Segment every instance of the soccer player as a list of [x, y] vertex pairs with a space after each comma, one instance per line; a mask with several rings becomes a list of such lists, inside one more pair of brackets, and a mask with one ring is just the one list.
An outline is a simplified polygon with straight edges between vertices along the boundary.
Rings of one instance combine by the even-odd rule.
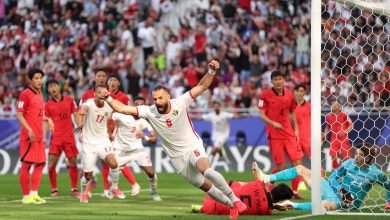
[[[271, 89], [262, 92], [258, 105], [260, 112], [260, 118], [267, 124], [266, 127], [267, 135], [271, 153], [274, 163], [276, 166], [276, 171], [280, 171], [286, 169], [286, 163], [284, 153], [286, 152], [292, 165], [296, 166], [301, 164], [303, 155], [302, 151], [298, 144], [299, 138], [299, 131], [295, 114], [294, 112], [296, 104], [293, 94], [284, 88], [285, 80], [285, 75], [279, 71], [273, 71], [271, 74], [271, 79], [273, 86]], [[292, 187], [296, 198], [303, 198], [298, 192], [298, 185], [303, 181], [298, 177], [292, 181]], [[293, 128], [290, 126], [292, 121]]]
[[351, 157], [350, 152], [350, 143], [348, 137], [348, 133], [352, 130], [353, 126], [352, 122], [348, 115], [341, 111], [341, 105], [336, 101], [332, 101], [332, 112], [326, 116], [326, 127], [323, 138], [326, 140], [329, 132], [331, 132], [330, 149], [329, 153], [332, 158], [332, 165], [334, 170], [339, 166], [338, 159], [338, 155], [341, 154], [341, 160], [345, 160]]
[[[54, 80], [48, 80], [46, 84], [47, 91], [51, 98], [46, 102], [44, 114], [46, 117], [52, 119], [56, 129], [52, 132], [51, 136], [49, 152], [49, 178], [52, 189], [51, 196], [58, 196], [59, 192], [57, 186], [57, 178], [56, 167], [59, 157], [63, 151], [68, 161], [69, 174], [71, 181], [71, 195], [78, 197], [80, 193], [77, 189], [78, 176], [77, 165], [77, 156], [79, 153], [77, 149], [73, 129], [72, 114], [78, 127], [81, 126], [76, 108], [76, 105], [72, 97], [62, 95], [60, 89], [58, 81]], [[46, 137], [47, 131], [47, 121], [44, 124], [44, 137]]]
[[[344, 208], [359, 208], [364, 200], [367, 194], [372, 188], [374, 184], [378, 184], [385, 188], [387, 197], [385, 209], [390, 209], [390, 182], [388, 179], [386, 174], [377, 168], [377, 166], [373, 163], [376, 154], [376, 150], [374, 146], [368, 143], [364, 143], [356, 146], [357, 150], [354, 159], [349, 159], [343, 163], [338, 168], [333, 171], [328, 180], [322, 179], [321, 188], [322, 203], [325, 209], [329, 211]], [[308, 186], [311, 186], [310, 170], [301, 165], [270, 175], [264, 175], [258, 168], [254, 162], [253, 167], [254, 173], [259, 179], [265, 183], [272, 181], [282, 181], [289, 180], [297, 176], [301, 176]], [[290, 203], [285, 205], [288, 205], [295, 209], [306, 210], [311, 210], [311, 203]]]
[[[145, 119], [115, 112], [112, 116], [114, 126], [117, 130], [115, 136], [110, 139], [114, 139], [113, 145], [116, 151], [116, 158], [121, 169], [131, 161], [135, 161], [144, 171], [147, 174], [149, 183], [151, 196], [154, 201], [161, 201], [161, 199], [157, 192], [157, 176], [154, 171], [151, 160], [142, 143], [143, 140], [150, 144], [155, 144], [157, 140], [155, 133], [152, 128]], [[135, 106], [145, 105], [145, 99], [141, 97], [135, 97], [134, 102]], [[150, 136], [146, 136], [144, 133], [145, 129], [148, 131]]]
[[[44, 75], [43, 71], [39, 69], [33, 69], [28, 72], [28, 76], [31, 81], [30, 87], [21, 92], [18, 98], [17, 107], [17, 118], [20, 123], [20, 159], [22, 164], [19, 176], [19, 179], [23, 195], [22, 204], [42, 204], [47, 202], [38, 195], [38, 191], [41, 180], [43, 170], [45, 166], [46, 159], [45, 150], [45, 141], [43, 135], [43, 123], [44, 117], [43, 113], [44, 105], [44, 101], [41, 90], [42, 86], [42, 79]], [[31, 182], [30, 179], [30, 170], [33, 165], [34, 167], [31, 177]], [[51, 120], [50, 127], [53, 127]]]
[[311, 106], [310, 102], [305, 101], [304, 97], [306, 93], [306, 87], [303, 85], [297, 85], [294, 89], [295, 100], [296, 100], [297, 105], [295, 109], [295, 113], [299, 130], [299, 145], [301, 149], [306, 155], [310, 160], [311, 157], [311, 150], [310, 146], [311, 140]]
[[[288, 209], [282, 201], [289, 200], [293, 196], [293, 192], [290, 187], [285, 184], [280, 184], [272, 189], [269, 193], [265, 184], [261, 181], [257, 180], [252, 182], [245, 182], [229, 181], [229, 185], [232, 190], [238, 198], [239, 197], [246, 204], [248, 208], [241, 215], [272, 215], [272, 209], [276, 209], [281, 211], [285, 211]], [[221, 204], [212, 199], [206, 195], [203, 203], [201, 206], [197, 205], [192, 205], [192, 212], [197, 213], [202, 213], [210, 215], [225, 215], [229, 214], [229, 207]]]
[[93, 172], [93, 168], [98, 158], [105, 161], [105, 163], [109, 165], [111, 169], [110, 177], [112, 185], [110, 190], [112, 194], [116, 194], [119, 176], [119, 171], [117, 162], [115, 156], [114, 149], [109, 138], [108, 129], [108, 120], [113, 111], [110, 106], [106, 104], [99, 94], [106, 91], [106, 85], [97, 85], [95, 88], [95, 99], [89, 99], [80, 106], [79, 114], [81, 117], [82, 126], [77, 129], [81, 130], [82, 152], [82, 161], [84, 174], [81, 180], [81, 187], [80, 202], [84, 203], [88, 203], [88, 197], [86, 189], [92, 177]]
[[176, 171], [180, 174], [196, 187], [201, 189], [215, 200], [230, 207], [230, 218], [234, 219], [239, 217], [239, 213], [246, 211], [246, 205], [237, 198], [232, 191], [221, 174], [210, 168], [208, 159], [201, 139], [195, 131], [187, 111], [187, 107], [200, 95], [209, 88], [219, 67], [219, 63], [214, 60], [209, 63], [208, 73], [201, 79], [198, 85], [194, 87], [189, 91], [175, 99], [171, 99], [167, 88], [162, 86], [158, 86], [151, 92], [154, 100], [154, 105], [150, 106], [126, 106], [110, 97], [108, 90], [100, 96], [102, 98], [106, 98], [106, 102], [116, 111], [124, 114], [128, 114], [146, 119], [153, 128], [161, 142], [163, 147], [169, 156]]
[[211, 154], [212, 154], [211, 163], [212, 163], [218, 153], [223, 159], [225, 159], [228, 164], [230, 163], [229, 159], [226, 154], [226, 152], [224, 148], [229, 137], [230, 131], [230, 121], [234, 116], [234, 114], [226, 112], [221, 111], [221, 103], [217, 101], [214, 101], [213, 104], [214, 111], [204, 115], [202, 115], [202, 119], [210, 122], [212, 126], [212, 134], [213, 148]]

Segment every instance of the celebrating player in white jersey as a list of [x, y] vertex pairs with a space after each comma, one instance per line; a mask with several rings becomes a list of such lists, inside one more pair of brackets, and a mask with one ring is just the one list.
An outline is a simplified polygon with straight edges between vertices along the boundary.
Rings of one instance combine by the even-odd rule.
[[81, 116], [83, 124], [81, 131], [82, 153], [82, 162], [84, 174], [81, 180], [81, 187], [80, 202], [84, 203], [88, 203], [88, 196], [86, 193], [86, 188], [92, 178], [93, 168], [98, 158], [102, 159], [110, 166], [111, 170], [110, 174], [112, 185], [111, 191], [117, 190], [119, 175], [119, 171], [117, 162], [115, 158], [114, 149], [110, 141], [107, 126], [108, 120], [113, 111], [104, 101], [104, 99], [98, 98], [106, 91], [106, 87], [100, 85], [95, 87], [95, 98], [88, 100], [81, 105], [79, 115]]
[[193, 88], [189, 91], [175, 99], [171, 99], [167, 87], [159, 86], [152, 91], [152, 95], [154, 100], [154, 105], [150, 106], [126, 106], [110, 97], [108, 91], [99, 94], [99, 98], [106, 98], [107, 103], [116, 111], [124, 114], [128, 114], [146, 119], [156, 132], [176, 171], [189, 181], [190, 183], [206, 192], [212, 198], [217, 201], [230, 207], [230, 218], [234, 219], [238, 217], [240, 213], [246, 210], [246, 205], [237, 198], [234, 194], [221, 174], [210, 168], [208, 159], [201, 139], [195, 131], [187, 111], [187, 107], [200, 95], [209, 88], [219, 67], [219, 63], [214, 60], [209, 63], [208, 73], [201, 79], [198, 85]]
[[[145, 119], [115, 112], [112, 116], [114, 124], [114, 128], [117, 128], [115, 137], [110, 139], [114, 139], [114, 146], [117, 160], [120, 167], [124, 166], [131, 161], [135, 161], [144, 171], [148, 176], [151, 196], [154, 201], [161, 201], [161, 199], [157, 192], [157, 176], [153, 168], [150, 158], [143, 145], [142, 140], [143, 139], [150, 144], [155, 144], [157, 140], [156, 135], [152, 128]], [[137, 106], [145, 104], [145, 99], [141, 97], [136, 97], [133, 103]], [[146, 136], [144, 132], [146, 130], [148, 131], [150, 136]]]
[[202, 116], [202, 119], [210, 122], [212, 126], [212, 133], [211, 138], [213, 142], [212, 157], [211, 161], [215, 160], [217, 153], [228, 162], [226, 163], [230, 163], [225, 151], [224, 148], [229, 137], [230, 131], [230, 121], [234, 116], [235, 114], [221, 111], [221, 103], [217, 101], [214, 101], [213, 104], [214, 111], [209, 113]]

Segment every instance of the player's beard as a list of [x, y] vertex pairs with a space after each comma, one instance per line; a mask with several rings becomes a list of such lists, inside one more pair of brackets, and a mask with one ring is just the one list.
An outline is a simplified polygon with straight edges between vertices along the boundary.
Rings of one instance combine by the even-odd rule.
[[165, 114], [167, 112], [168, 106], [168, 102], [164, 103], [166, 104], [158, 105], [156, 105], [157, 109], [160, 114]]

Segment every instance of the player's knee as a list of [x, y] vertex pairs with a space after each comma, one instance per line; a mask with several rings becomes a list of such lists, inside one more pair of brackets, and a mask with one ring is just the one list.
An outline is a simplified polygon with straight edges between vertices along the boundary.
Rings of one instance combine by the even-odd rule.
[[75, 157], [71, 157], [73, 158], [69, 158], [68, 161], [68, 165], [69, 167], [73, 167], [77, 166], [77, 158]]
[[117, 161], [113, 160], [115, 161], [110, 161], [110, 167], [111, 169], [115, 169], [118, 168], [118, 164]]
[[87, 181], [91, 180], [92, 178], [92, 174], [93, 176], [92, 172], [84, 172], [84, 176]]

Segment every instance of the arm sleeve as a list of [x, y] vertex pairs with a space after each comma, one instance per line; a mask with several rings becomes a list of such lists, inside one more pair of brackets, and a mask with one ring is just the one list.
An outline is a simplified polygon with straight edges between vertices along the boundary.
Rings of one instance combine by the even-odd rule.
[[227, 119], [232, 119], [234, 116], [234, 114], [229, 112], [226, 112], [225, 115]]
[[204, 114], [202, 115], [202, 119], [206, 121], [211, 121], [211, 116], [208, 112], [208, 114]]
[[25, 112], [26, 108], [28, 107], [29, 101], [28, 97], [27, 97], [26, 93], [22, 92], [19, 96], [18, 98], [17, 107], [17, 111], [20, 112]]
[[137, 113], [138, 117], [145, 118], [146, 118], [150, 111], [150, 107], [145, 105], [143, 105], [135, 107], [137, 108]]
[[179, 96], [176, 100], [181, 104], [179, 105], [185, 105], [183, 106], [187, 107], [192, 103], [195, 101], [194, 97], [192, 96], [191, 91], [189, 91], [184, 94]]
[[266, 111], [267, 109], [267, 105], [266, 94], [265, 96], [264, 91], [260, 96], [258, 103], [258, 107], [260, 111], [261, 110]]
[[341, 165], [341, 166], [334, 170], [328, 179], [328, 181], [332, 188], [336, 189], [337, 191], [342, 188], [341, 184], [338, 181], [338, 179], [346, 175], [346, 171], [347, 171], [345, 166], [348, 161], [347, 161]]
[[117, 114], [116, 112], [112, 114], [112, 120], [118, 120], [118, 112]]
[[146, 128], [149, 132], [152, 131], [153, 131], [153, 129], [149, 123], [145, 120], [143, 120], [143, 126], [145, 130]]
[[44, 105], [44, 116], [49, 117], [47, 118], [51, 118], [51, 115], [48, 107], [48, 103], [46, 102]]
[[289, 109], [290, 112], [294, 112], [294, 111], [296, 107], [297, 106], [296, 101], [293, 95], [291, 97], [291, 103]]
[[77, 110], [76, 103], [73, 98], [70, 98], [71, 112], [72, 113], [76, 112]]
[[388, 178], [385, 173], [381, 172], [378, 176], [377, 179], [377, 183], [381, 185], [385, 188], [386, 192], [387, 199], [386, 200], [387, 203], [390, 203], [390, 182]]

